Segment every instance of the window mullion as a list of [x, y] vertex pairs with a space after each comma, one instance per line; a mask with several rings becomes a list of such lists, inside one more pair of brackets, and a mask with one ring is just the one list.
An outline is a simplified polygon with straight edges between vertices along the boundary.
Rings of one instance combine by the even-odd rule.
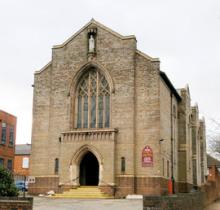
[[97, 74], [96, 81], [97, 79], [96, 86], [96, 128], [98, 128], [99, 117], [98, 114], [99, 116], [98, 107], [99, 103], [98, 105], [99, 93], [99, 74], [97, 70]]
[[91, 116], [91, 73], [89, 73], [88, 84], [88, 126], [86, 127], [90, 128]]

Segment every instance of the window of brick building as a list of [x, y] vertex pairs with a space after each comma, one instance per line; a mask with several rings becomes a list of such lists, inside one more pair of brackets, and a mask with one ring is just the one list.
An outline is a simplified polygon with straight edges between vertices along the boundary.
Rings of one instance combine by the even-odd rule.
[[29, 168], [29, 158], [27, 157], [23, 157], [22, 164], [22, 168], [27, 169]]
[[12, 126], [10, 126], [9, 140], [9, 145], [13, 145], [14, 143], [14, 127]]
[[77, 90], [77, 106], [76, 104], [77, 110], [77, 128], [102, 128], [110, 126], [110, 89], [107, 81], [104, 75], [103, 75], [94, 68], [92, 68], [82, 77], [79, 83]]
[[7, 165], [8, 170], [12, 171], [12, 160], [8, 160]]
[[7, 128], [6, 123], [3, 122], [2, 125], [2, 131], [1, 142], [2, 144], [6, 144], [6, 130]]
[[0, 158], [0, 166], [2, 166], [3, 168], [4, 164], [4, 159], [2, 158]]

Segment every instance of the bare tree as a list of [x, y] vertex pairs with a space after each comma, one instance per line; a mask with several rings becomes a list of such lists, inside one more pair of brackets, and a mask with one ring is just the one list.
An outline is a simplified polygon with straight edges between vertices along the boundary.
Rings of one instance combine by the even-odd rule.
[[220, 158], [220, 120], [212, 119], [211, 118], [209, 125], [209, 129], [207, 131], [207, 135], [208, 149], [208, 153], [209, 153], [213, 156]]

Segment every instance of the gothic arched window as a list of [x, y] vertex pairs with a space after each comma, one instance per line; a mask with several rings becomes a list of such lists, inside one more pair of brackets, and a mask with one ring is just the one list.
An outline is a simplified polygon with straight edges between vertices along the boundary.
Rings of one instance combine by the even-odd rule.
[[110, 126], [110, 90], [109, 85], [104, 75], [102, 74], [94, 68], [92, 68], [82, 76], [77, 89], [77, 128], [102, 128]]

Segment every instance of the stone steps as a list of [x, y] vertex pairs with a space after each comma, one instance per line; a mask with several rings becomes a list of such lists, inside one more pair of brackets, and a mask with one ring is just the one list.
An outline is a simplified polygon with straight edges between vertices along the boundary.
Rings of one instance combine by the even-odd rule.
[[109, 195], [108, 195], [102, 192], [101, 191], [97, 186], [84, 186], [75, 189], [71, 189], [60, 194], [56, 194], [51, 197], [54, 198], [74, 198], [91, 199], [111, 199], [114, 197]]

